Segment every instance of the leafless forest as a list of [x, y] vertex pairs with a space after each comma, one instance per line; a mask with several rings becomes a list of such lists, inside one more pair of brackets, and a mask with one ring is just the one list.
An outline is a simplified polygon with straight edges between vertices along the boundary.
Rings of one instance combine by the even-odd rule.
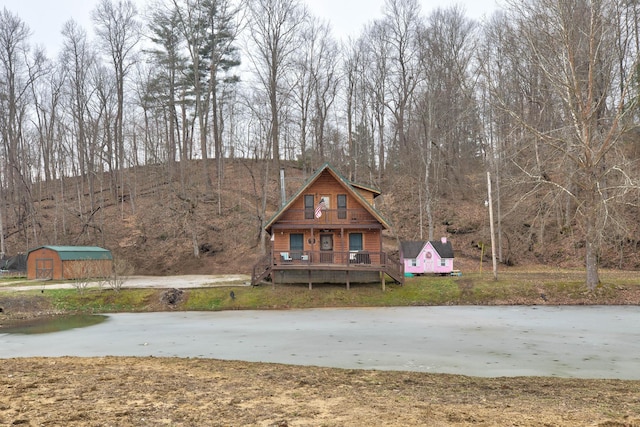
[[[487, 176], [491, 178], [497, 257], [506, 264], [519, 256], [513, 250], [576, 259], [585, 267], [587, 286], [597, 287], [600, 267], [639, 268], [640, 226], [639, 56], [640, 52], [640, 4], [630, 0], [513, 0], [482, 22], [474, 22], [456, 5], [423, 14], [417, 0], [386, 0], [382, 19], [370, 22], [355, 39], [336, 40], [329, 25], [313, 16], [299, 0], [170, 0], [139, 12], [130, 1], [101, 0], [92, 14], [92, 28], [83, 28], [71, 19], [61, 29], [65, 40], [55, 57], [33, 47], [29, 26], [9, 9], [0, 10], [0, 252], [10, 255], [41, 244], [107, 244], [114, 229], [147, 222], [128, 237], [143, 245], [154, 226], [140, 197], [145, 193], [158, 202], [173, 200], [162, 209], [190, 243], [193, 259], [212, 248], [202, 244], [202, 223], [235, 219], [232, 243], [239, 244], [238, 233], [247, 232], [247, 252], [259, 252], [261, 225], [279, 204], [278, 176], [281, 166], [297, 171], [300, 180], [328, 160], [350, 179], [378, 186], [388, 197], [380, 208], [397, 222], [397, 239], [434, 239], [441, 230], [462, 236], [471, 233], [487, 198]], [[553, 248], [554, 242], [567, 242], [573, 249], [565, 254]], [[451, 224], [449, 212], [469, 215]], [[172, 238], [171, 232], [158, 233], [158, 241]], [[221, 225], [210, 225], [210, 232], [220, 232]], [[469, 241], [481, 245], [478, 235]]]

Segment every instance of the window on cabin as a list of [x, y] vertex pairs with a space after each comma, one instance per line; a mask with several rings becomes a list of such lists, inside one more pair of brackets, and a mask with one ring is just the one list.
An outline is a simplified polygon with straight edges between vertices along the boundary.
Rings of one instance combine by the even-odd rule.
[[292, 259], [301, 259], [301, 255], [303, 254], [304, 246], [304, 235], [297, 233], [291, 233], [290, 236], [290, 250]]
[[352, 251], [362, 251], [363, 249], [363, 237], [362, 233], [350, 233], [349, 236], [349, 250]]
[[314, 209], [315, 211], [314, 202], [314, 195], [312, 194], [306, 194], [308, 195], [304, 195], [304, 207], [305, 211], [304, 216], [305, 219], [314, 219]]
[[347, 205], [347, 195], [345, 194], [338, 194], [337, 197], [337, 211], [338, 219], [346, 219], [347, 211], [346, 213]]
[[447, 262], [446, 264], [446, 259], [441, 259], [440, 262], [440, 266], [444, 267], [445, 265], [446, 267]]
[[417, 259], [415, 258], [413, 259], [411, 259], [411, 266], [413, 267], [417, 267], [418, 263], [417, 265]]

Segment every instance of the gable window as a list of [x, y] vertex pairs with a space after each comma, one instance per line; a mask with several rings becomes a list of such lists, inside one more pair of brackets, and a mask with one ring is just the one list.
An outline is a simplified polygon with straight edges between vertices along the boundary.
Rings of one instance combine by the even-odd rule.
[[338, 219], [346, 219], [347, 211], [346, 213], [347, 205], [347, 195], [345, 194], [338, 194], [337, 197], [337, 211]]
[[304, 195], [304, 218], [307, 219], [314, 219], [314, 209], [315, 211], [314, 202], [314, 195], [312, 194], [308, 194]]

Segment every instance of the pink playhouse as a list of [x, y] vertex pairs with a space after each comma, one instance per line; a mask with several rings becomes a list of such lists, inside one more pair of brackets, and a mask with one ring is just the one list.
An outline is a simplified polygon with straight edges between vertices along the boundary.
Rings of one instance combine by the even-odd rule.
[[453, 261], [454, 255], [452, 246], [445, 236], [441, 240], [421, 241], [409, 241], [401, 242], [402, 258], [404, 265], [405, 274], [412, 274], [417, 275], [429, 273], [446, 275], [453, 274]]

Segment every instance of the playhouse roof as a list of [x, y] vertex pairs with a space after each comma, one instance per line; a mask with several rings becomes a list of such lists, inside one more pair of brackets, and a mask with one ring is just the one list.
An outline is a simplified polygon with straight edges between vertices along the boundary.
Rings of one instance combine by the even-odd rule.
[[417, 258], [420, 253], [426, 244], [430, 243], [434, 250], [439, 254], [440, 258], [454, 258], [453, 248], [450, 241], [443, 242], [440, 240], [433, 240], [429, 241], [405, 241], [401, 242], [401, 245], [403, 257], [408, 259]]
[[270, 220], [266, 224], [265, 228], [269, 233], [272, 226], [281, 216], [304, 192], [309, 187], [316, 181], [325, 170], [329, 172], [344, 189], [356, 199], [365, 209], [370, 212], [385, 229], [391, 228], [389, 224], [383, 217], [355, 188], [363, 189], [373, 193], [375, 198], [382, 193], [378, 190], [369, 186], [351, 182], [345, 178], [335, 169], [329, 163], [325, 163], [319, 168], [315, 172], [295, 194], [287, 202], [280, 210], [276, 212]]
[[441, 258], [454, 258], [454, 254], [451, 242], [447, 240], [444, 243], [440, 240], [433, 240], [429, 241], [436, 251], [437, 251]]
[[401, 243], [402, 253], [404, 258], [408, 258], [410, 259], [417, 258], [419, 254], [423, 248], [426, 243], [425, 241], [403, 241]]

